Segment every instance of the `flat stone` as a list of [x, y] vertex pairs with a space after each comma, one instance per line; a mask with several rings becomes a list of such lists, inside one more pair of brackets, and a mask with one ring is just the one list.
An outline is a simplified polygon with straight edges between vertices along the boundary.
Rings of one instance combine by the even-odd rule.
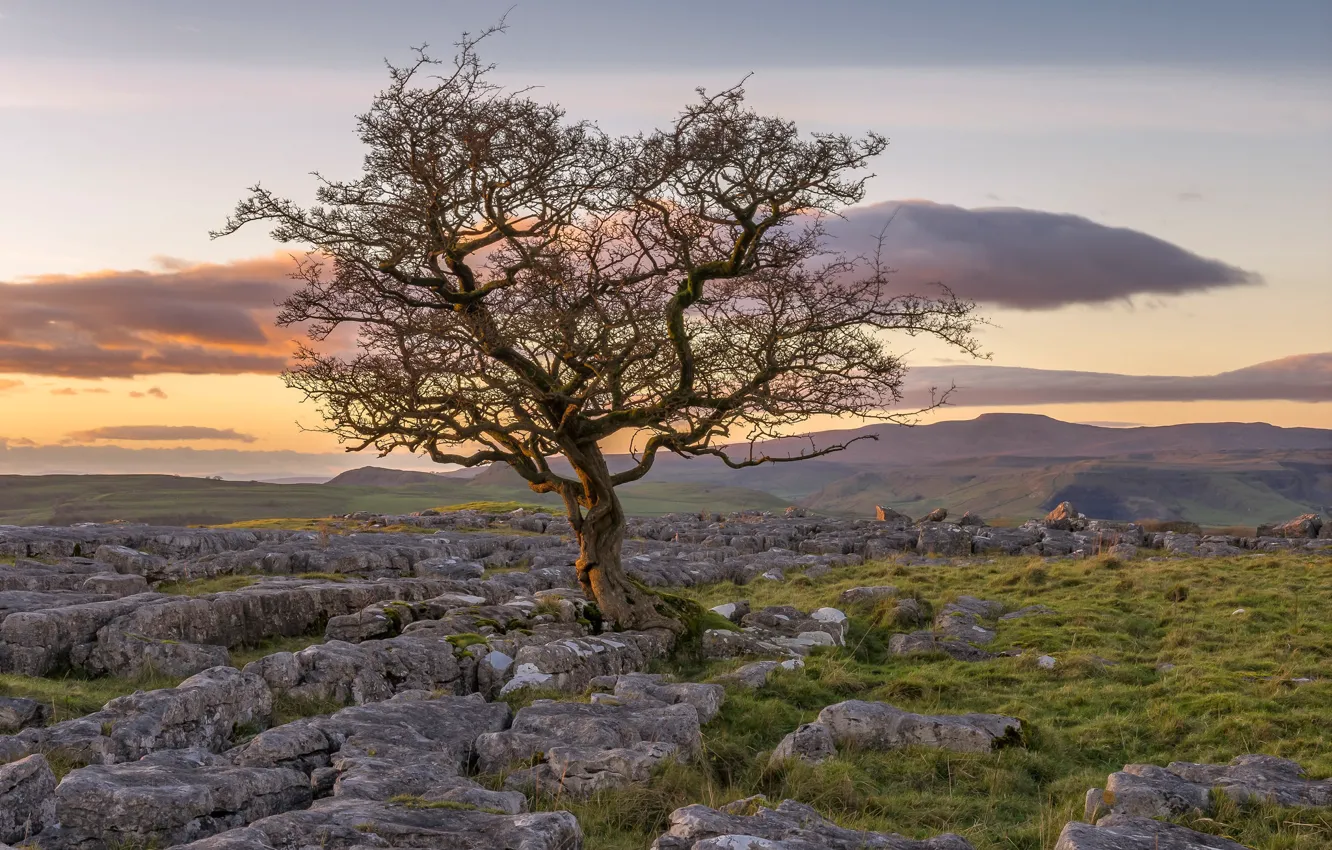
[[39, 727], [45, 725], [51, 714], [50, 706], [43, 702], [26, 698], [0, 697], [0, 734], [13, 734], [30, 727]]
[[1309, 780], [1296, 762], [1271, 756], [1250, 754], [1238, 756], [1225, 765], [1174, 762], [1164, 767], [1146, 764], [1130, 764], [1108, 777], [1105, 789], [1092, 789], [1087, 796], [1087, 815], [1109, 812], [1128, 817], [1175, 817], [1195, 810], [1210, 812], [1212, 790], [1218, 790], [1239, 803], [1255, 800], [1293, 807], [1332, 807], [1332, 779]]
[[621, 705], [600, 705], [539, 700], [517, 712], [509, 730], [481, 734], [476, 740], [479, 769], [485, 773], [497, 773], [517, 763], [528, 762], [558, 746], [606, 749], [630, 747], [641, 742], [662, 742], [676, 745], [683, 757], [691, 757], [701, 750], [701, 734], [697, 709], [687, 704], [662, 705], [653, 701], [631, 702]]
[[310, 781], [303, 773], [287, 769], [246, 768], [230, 766], [199, 749], [155, 752], [134, 763], [91, 766], [70, 772], [56, 790], [56, 816], [61, 826], [61, 840], [67, 844], [165, 846], [184, 843], [241, 826], [270, 815], [308, 805], [311, 799]]
[[36, 835], [55, 821], [55, 791], [57, 783], [53, 771], [44, 756], [37, 754], [0, 766], [0, 842], [18, 843]]
[[1079, 822], [1071, 822], [1065, 825], [1056, 842], [1054, 850], [1247, 850], [1245, 846], [1226, 838], [1202, 833], [1177, 825], [1147, 818], [1115, 815], [1101, 820], [1095, 825]]
[[823, 761], [836, 755], [835, 743], [829, 728], [819, 723], [803, 724], [783, 738], [771, 754], [770, 764], [775, 765], [787, 760], [794, 759], [814, 763]]
[[332, 798], [316, 801], [309, 809], [276, 815], [253, 823], [250, 827], [186, 845], [187, 850], [299, 850], [316, 847], [339, 848], [465, 848], [469, 850], [576, 850], [582, 846], [582, 833], [575, 817], [566, 811], [509, 815], [454, 808], [413, 807], [347, 798]]
[[761, 661], [750, 663], [730, 672], [722, 674], [716, 677], [716, 681], [756, 690], [766, 685], [773, 674], [783, 670], [790, 671], [803, 668], [805, 662], [799, 658], [794, 658], [783, 661]]
[[738, 801], [719, 810], [698, 804], [675, 810], [671, 815], [669, 830], [654, 842], [652, 850], [972, 850], [971, 844], [956, 834], [946, 834], [923, 840], [914, 840], [893, 834], [866, 832], [843, 828], [819, 815], [812, 807], [788, 799], [773, 808], [761, 797]]
[[839, 604], [846, 605], [879, 600], [877, 599], [896, 597], [899, 592], [897, 587], [892, 585], [882, 585], [880, 586], [868, 586], [851, 588], [842, 592], [839, 596]]
[[958, 660], [967, 661], [980, 661], [992, 658], [993, 654], [959, 640], [951, 640], [931, 632], [926, 631], [892, 635], [889, 640], [889, 649], [892, 654], [901, 655], [944, 653]]
[[505, 778], [505, 787], [537, 796], [559, 797], [566, 794], [576, 798], [587, 798], [598, 792], [622, 788], [630, 785], [647, 783], [658, 766], [677, 759], [680, 749], [672, 743], [641, 741], [626, 747], [605, 748], [555, 746], [545, 753], [545, 761], [531, 768], [512, 772]]
[[1022, 737], [1021, 722], [1015, 718], [993, 714], [921, 715], [904, 711], [886, 703], [852, 700], [826, 707], [819, 713], [818, 722], [827, 727], [837, 746], [868, 750], [890, 750], [916, 745], [966, 752], [986, 753], [1004, 746], [1020, 744]]

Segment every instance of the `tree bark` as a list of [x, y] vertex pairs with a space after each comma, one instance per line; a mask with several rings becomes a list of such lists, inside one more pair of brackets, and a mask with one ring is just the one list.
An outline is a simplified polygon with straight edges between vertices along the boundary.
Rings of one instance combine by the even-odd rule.
[[618, 630], [639, 630], [653, 628], [666, 628], [677, 634], [685, 629], [680, 621], [662, 613], [657, 604], [658, 597], [631, 580], [623, 568], [621, 554], [627, 524], [625, 515], [600, 448], [594, 443], [580, 445], [566, 454], [583, 484], [577, 500], [565, 499], [580, 547], [580, 556], [576, 563], [577, 578], [585, 594], [596, 601], [604, 619]]

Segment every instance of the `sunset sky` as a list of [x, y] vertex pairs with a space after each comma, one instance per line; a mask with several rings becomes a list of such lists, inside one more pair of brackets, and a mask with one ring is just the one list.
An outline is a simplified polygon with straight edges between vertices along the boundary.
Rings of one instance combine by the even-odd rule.
[[[509, 31], [484, 45], [502, 83], [526, 87], [617, 134], [665, 125], [699, 86], [720, 90], [745, 77], [751, 105], [818, 131], [881, 132], [891, 139], [865, 201], [834, 230], [844, 246], [863, 245], [894, 212], [888, 257], [906, 280], [940, 280], [982, 304], [987, 364], [961, 363], [953, 353], [904, 340], [916, 387], [957, 382], [956, 405], [935, 416], [966, 419], [994, 409], [1043, 413], [1072, 421], [1121, 425], [1240, 420], [1332, 428], [1332, 5], [1324, 0], [1196, 0], [1051, 3], [1045, 0], [627, 2], [526, 0], [508, 14]], [[256, 181], [302, 202], [312, 198], [311, 171], [350, 177], [360, 169], [353, 120], [385, 82], [383, 59], [404, 62], [425, 41], [445, 52], [460, 32], [492, 24], [508, 5], [442, 0], [228, 0], [0, 0], [0, 472], [130, 470], [299, 474], [368, 463], [301, 456], [338, 451], [332, 439], [297, 428], [318, 420], [278, 378], [294, 334], [272, 326], [273, 305], [288, 289], [289, 255], [258, 227], [215, 242], [208, 236]]]

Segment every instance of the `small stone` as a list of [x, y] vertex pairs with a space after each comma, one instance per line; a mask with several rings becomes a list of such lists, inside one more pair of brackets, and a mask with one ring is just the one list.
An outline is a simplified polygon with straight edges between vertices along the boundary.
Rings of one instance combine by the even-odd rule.
[[1041, 669], [1050, 670], [1054, 669], [1056, 667], [1057, 661], [1053, 656], [1047, 655], [1043, 655], [1038, 658], [1036, 663]]
[[851, 588], [842, 592], [839, 597], [839, 603], [845, 605], [875, 600], [888, 597], [894, 597], [898, 595], [898, 587], [890, 585], [883, 586], [868, 586]]
[[25, 698], [0, 697], [0, 734], [14, 734], [26, 728], [44, 726], [50, 716], [50, 707], [45, 703]]
[[810, 614], [810, 617], [821, 622], [838, 623], [842, 623], [846, 622], [848, 618], [845, 613], [837, 609], [829, 607], [825, 607], [817, 609]]
[[875, 505], [876, 521], [910, 523], [910, 517], [891, 508]]
[[788, 760], [795, 759], [812, 763], [817, 763], [836, 756], [836, 750], [832, 735], [828, 728], [818, 723], [803, 724], [783, 738], [771, 755], [769, 764], [774, 766]]
[[19, 843], [40, 832], [55, 820], [55, 798], [56, 778], [44, 755], [36, 754], [5, 765], [0, 765], [0, 842]]

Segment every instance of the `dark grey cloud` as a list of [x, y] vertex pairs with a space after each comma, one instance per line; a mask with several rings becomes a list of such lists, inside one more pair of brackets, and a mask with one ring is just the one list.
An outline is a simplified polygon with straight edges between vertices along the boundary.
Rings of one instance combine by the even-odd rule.
[[1029, 310], [1050, 309], [1067, 305], [1111, 302], [1139, 295], [1175, 295], [1263, 283], [1261, 276], [1214, 259], [1207, 259], [1166, 241], [1135, 230], [1105, 226], [1079, 216], [1016, 208], [968, 209], [922, 201], [887, 202], [850, 210], [844, 219], [828, 221], [829, 246], [852, 255], [873, 252], [878, 234], [884, 233], [883, 260], [896, 271], [894, 287], [919, 292], [933, 283], [942, 283], [959, 295], [985, 304]]
[[189, 426], [138, 425], [134, 426], [108, 426], [73, 432], [67, 435], [70, 441], [82, 443], [91, 443], [101, 441], [190, 441], [211, 440], [234, 441], [249, 443], [256, 442], [256, 437], [230, 429], [222, 429], [200, 426]]
[[1263, 401], [1332, 402], [1332, 352], [1298, 355], [1210, 376], [1145, 376], [976, 365], [915, 368], [908, 375], [908, 402], [926, 399], [930, 388], [957, 385], [949, 400], [950, 405], [998, 407], [1086, 402], [1197, 401]]
[[165, 373], [208, 374], [273, 373], [282, 369], [291, 347], [286, 333], [274, 328], [275, 304], [294, 288], [289, 258], [264, 258], [223, 264], [186, 266], [174, 262], [166, 272], [124, 271], [75, 276], [46, 276], [19, 283], [0, 282], [0, 373], [22, 373], [93, 379]]

